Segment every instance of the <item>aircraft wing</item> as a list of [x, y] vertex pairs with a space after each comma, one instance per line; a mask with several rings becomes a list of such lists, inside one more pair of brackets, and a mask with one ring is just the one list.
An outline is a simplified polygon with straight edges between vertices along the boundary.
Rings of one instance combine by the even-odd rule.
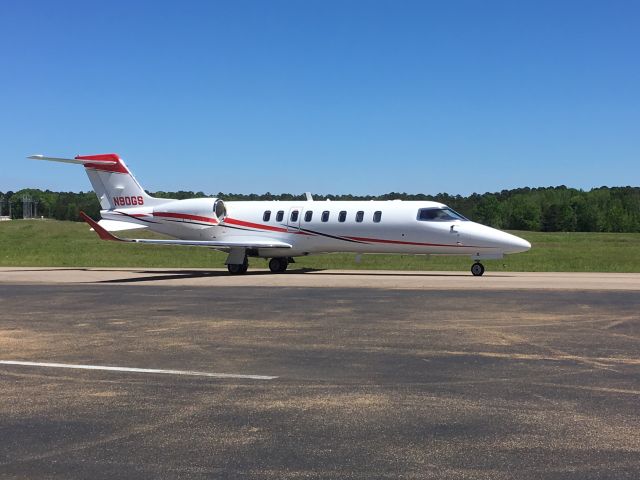
[[144, 229], [149, 228], [145, 225], [141, 225], [129, 222], [118, 221], [114, 220], [108, 220], [102, 219], [97, 223], [102, 227], [109, 232], [113, 232], [120, 231], [138, 229]]
[[91, 226], [96, 232], [101, 239], [105, 240], [127, 242], [164, 245], [193, 246], [198, 246], [216, 248], [292, 248], [292, 245], [281, 241], [263, 237], [240, 237], [236, 238], [230, 237], [224, 241], [206, 241], [190, 240], [158, 239], [133, 239], [116, 237], [96, 222], [83, 212], [80, 213], [81, 218]]

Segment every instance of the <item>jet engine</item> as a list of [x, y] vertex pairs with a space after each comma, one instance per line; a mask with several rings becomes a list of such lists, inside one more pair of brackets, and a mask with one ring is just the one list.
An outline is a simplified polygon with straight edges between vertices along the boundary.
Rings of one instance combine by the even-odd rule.
[[226, 216], [226, 207], [223, 200], [215, 198], [194, 198], [196, 199], [175, 200], [155, 206], [153, 212], [154, 217], [158, 217], [168, 221], [175, 221], [196, 229], [205, 228], [215, 226], [222, 222]]

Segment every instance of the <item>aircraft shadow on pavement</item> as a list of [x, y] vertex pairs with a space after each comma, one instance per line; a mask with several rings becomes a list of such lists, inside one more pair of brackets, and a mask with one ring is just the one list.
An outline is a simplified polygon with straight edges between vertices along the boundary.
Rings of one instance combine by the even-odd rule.
[[[470, 277], [470, 275], [465, 273], [435, 273], [413, 272], [375, 272], [369, 271], [343, 272], [327, 271], [323, 269], [301, 268], [286, 271], [288, 272], [275, 274], [269, 271], [250, 271], [241, 276], [247, 277], [279, 275], [302, 275], [312, 273], [318, 275], [345, 276], [351, 276], [384, 277], [390, 276], [411, 277]], [[220, 277], [231, 277], [228, 272], [220, 270], [205, 271], [201, 270], [140, 270], [135, 273], [148, 274], [145, 276], [130, 278], [112, 279], [86, 283], [128, 283], [147, 282], [211, 277], [215, 278]], [[131, 273], [133, 270], [122, 270]], [[107, 271], [114, 272], [114, 270], [104, 270]]]
[[[231, 278], [231, 276], [227, 271], [221, 270], [203, 271], [205, 270], [155, 270], [151, 271], [147, 270], [136, 271], [130, 270], [122, 270], [129, 273], [133, 272], [143, 274], [148, 274], [147, 276], [128, 278], [103, 280], [96, 282], [86, 282], [89, 283], [130, 283], [156, 281], [186, 279], [212, 277], [227, 277]], [[271, 271], [251, 271], [241, 276], [253, 276], [274, 275]], [[317, 270], [311, 269], [301, 269], [288, 272], [285, 274], [306, 273]], [[115, 270], [104, 270], [113, 272]]]

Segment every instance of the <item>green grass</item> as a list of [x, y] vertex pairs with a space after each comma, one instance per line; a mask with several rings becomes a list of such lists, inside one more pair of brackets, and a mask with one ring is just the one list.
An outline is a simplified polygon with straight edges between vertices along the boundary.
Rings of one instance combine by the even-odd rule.
[[[184, 267], [219, 268], [224, 266], [225, 254], [204, 248], [190, 247], [169, 247], [108, 242], [100, 241], [94, 233], [83, 223], [46, 220], [17, 220], [0, 223], [0, 266], [119, 267]], [[512, 232], [532, 242], [533, 249], [526, 253], [507, 256], [503, 260], [483, 262], [489, 271], [559, 271], [640, 272], [640, 234], [571, 233]], [[418, 256], [404, 255], [363, 255], [360, 263], [356, 263], [354, 254], [328, 254], [297, 259], [297, 266], [309, 268], [428, 270], [468, 270], [472, 261], [466, 257]], [[266, 260], [250, 259], [251, 266], [266, 267]], [[151, 236], [143, 231], [139, 231], [134, 236]]]

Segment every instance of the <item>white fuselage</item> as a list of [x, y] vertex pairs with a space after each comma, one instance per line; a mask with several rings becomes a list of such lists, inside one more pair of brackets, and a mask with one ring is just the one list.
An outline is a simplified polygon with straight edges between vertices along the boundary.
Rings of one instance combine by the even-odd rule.
[[423, 254], [468, 255], [475, 259], [501, 258], [505, 254], [523, 252], [530, 248], [529, 242], [511, 234], [464, 219], [420, 219], [420, 210], [448, 208], [440, 203], [424, 201], [225, 201], [226, 215], [218, 217], [215, 213], [215, 198], [172, 200], [149, 207], [105, 210], [101, 212], [103, 219], [134, 222], [147, 227], [151, 230], [183, 240], [214, 240], [223, 241], [227, 238], [272, 238], [293, 245], [290, 249], [258, 249], [248, 252], [251, 256], [268, 257], [291, 257], [332, 252]]
[[[523, 252], [531, 248], [529, 242], [518, 237], [468, 220], [443, 204], [426, 201], [313, 201], [309, 194], [306, 201], [225, 201], [214, 198], [201, 198], [174, 200], [150, 196], [135, 179], [119, 155], [108, 153], [67, 158], [32, 155], [31, 159], [84, 165], [101, 206], [101, 222], [96, 222], [83, 212], [79, 215], [105, 240], [167, 245], [201, 246], [229, 252], [225, 262], [231, 274], [247, 273], [248, 257], [270, 258], [269, 268], [273, 273], [285, 271], [292, 257], [331, 252], [466, 255], [475, 260], [470, 272], [475, 276], [482, 276], [485, 267], [478, 260], [502, 258], [504, 254]], [[170, 236], [176, 240], [119, 238], [109, 232], [134, 228], [131, 223]]]

